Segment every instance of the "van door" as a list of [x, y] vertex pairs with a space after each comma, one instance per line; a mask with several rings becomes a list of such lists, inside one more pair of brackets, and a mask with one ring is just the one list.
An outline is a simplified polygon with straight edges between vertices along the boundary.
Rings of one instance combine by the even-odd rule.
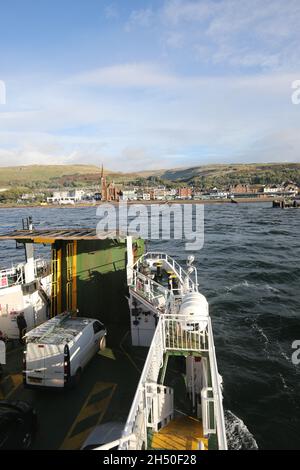
[[58, 387], [64, 387], [64, 345], [60, 344], [45, 344], [44, 353], [45, 377], [45, 386]]
[[26, 373], [25, 371], [26, 379], [26, 384], [31, 385], [44, 385], [45, 373], [45, 349], [43, 344], [29, 343], [28, 342], [26, 346]]
[[[93, 345], [94, 337], [93, 331], [92, 324], [89, 324], [84, 330], [83, 334], [80, 338], [81, 358], [80, 360], [82, 368], [83, 367], [84, 367], [94, 355], [94, 349]], [[73, 373], [73, 367], [72, 369], [72, 375]]]

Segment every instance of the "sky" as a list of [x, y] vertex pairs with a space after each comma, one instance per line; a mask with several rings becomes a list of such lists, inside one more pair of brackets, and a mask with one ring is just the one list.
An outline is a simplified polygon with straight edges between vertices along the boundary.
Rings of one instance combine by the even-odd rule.
[[0, 102], [0, 166], [35, 164], [104, 164], [107, 169], [118, 171], [148, 170], [215, 163], [260, 162], [300, 162], [300, 106], [292, 103], [292, 83], [300, 78], [300, 0], [23, 0], [2, 0], [0, 6], [0, 84], [6, 88], [6, 104]]

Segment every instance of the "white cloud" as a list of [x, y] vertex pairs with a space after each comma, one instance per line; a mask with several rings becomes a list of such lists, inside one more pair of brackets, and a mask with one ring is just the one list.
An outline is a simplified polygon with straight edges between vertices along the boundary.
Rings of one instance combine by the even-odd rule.
[[177, 25], [181, 22], [197, 22], [206, 20], [219, 8], [217, 4], [211, 1], [200, 1], [202, 2], [183, 0], [171, 0], [166, 2], [162, 10], [163, 19], [173, 25]]
[[251, 157], [253, 162], [259, 161], [272, 162], [300, 162], [300, 138], [299, 129], [290, 127], [292, 128], [270, 132], [255, 141], [250, 145], [248, 150], [244, 153], [244, 160], [248, 162]]
[[[266, 149], [260, 142], [264, 142], [272, 148], [278, 147], [278, 156], [300, 117], [300, 108], [291, 104], [291, 83], [299, 76], [291, 74], [273, 74], [220, 77], [188, 76], [172, 73], [167, 67], [156, 64], [138, 63], [134, 64], [120, 64], [87, 72], [78, 77], [61, 80], [43, 89], [35, 84], [25, 92], [20, 78], [20, 89], [16, 96], [16, 105], [0, 113], [0, 165], [28, 163], [98, 163], [104, 161], [105, 165], [113, 170], [130, 171], [152, 168], [167, 167], [177, 164], [184, 164], [208, 162], [212, 155], [221, 162], [226, 158], [252, 160], [269, 159]], [[286, 158], [299, 160], [299, 141], [295, 138]], [[274, 135], [274, 147], [271, 141]]]
[[167, 46], [174, 48], [179, 48], [183, 47], [184, 43], [184, 38], [183, 34], [177, 32], [171, 31], [166, 34], [166, 39], [165, 39]]
[[104, 14], [107, 19], [117, 19], [119, 16], [119, 12], [115, 4], [109, 4], [111, 5], [107, 5], [104, 9]]
[[145, 9], [135, 10], [131, 12], [131, 13], [127, 22], [125, 26], [125, 30], [126, 32], [130, 32], [132, 28], [139, 27], [137, 28], [147, 27], [151, 25], [153, 20], [155, 17], [155, 15], [152, 9], [153, 8], [147, 8]]
[[101, 86], [126, 88], [131, 87], [137, 88], [142, 87], [155, 87], [170, 86], [175, 84], [178, 82], [177, 78], [173, 76], [154, 64], [140, 63], [130, 63], [126, 64], [121, 64], [105, 67], [90, 71], [68, 80], [69, 83], [81, 85]]
[[[193, 163], [208, 161], [212, 155], [220, 161], [227, 159], [269, 160], [284, 158], [299, 160], [300, 143], [295, 129], [300, 120], [300, 108], [291, 104], [291, 82], [300, 78], [300, 56], [298, 51], [300, 39], [300, 0], [169, 0], [154, 6], [131, 11], [124, 26], [123, 11], [117, 2], [107, 3], [102, 13], [116, 25], [121, 25], [120, 30], [115, 29], [119, 56], [124, 57], [124, 62], [103, 66], [102, 56], [95, 54], [95, 67], [68, 77], [59, 77], [50, 84], [50, 78], [15, 77], [13, 83], [8, 82], [10, 100], [0, 111], [0, 164], [51, 162], [98, 163], [103, 160], [106, 166], [116, 170], [132, 170]], [[115, 57], [115, 52], [108, 43], [105, 59]], [[78, 70], [85, 70], [81, 61]]]
[[206, 61], [212, 65], [221, 65], [227, 68], [258, 68], [262, 70], [293, 70], [300, 66], [300, 57], [297, 52], [300, 39], [300, 4], [298, 0], [227, 0], [166, 0], [158, 10], [144, 9], [132, 11], [128, 21], [128, 31], [132, 31], [138, 26], [151, 27], [156, 36], [160, 35], [166, 46], [171, 48], [185, 45], [183, 60], [199, 58], [199, 54], [194, 54], [195, 50], [210, 51], [206, 56]]

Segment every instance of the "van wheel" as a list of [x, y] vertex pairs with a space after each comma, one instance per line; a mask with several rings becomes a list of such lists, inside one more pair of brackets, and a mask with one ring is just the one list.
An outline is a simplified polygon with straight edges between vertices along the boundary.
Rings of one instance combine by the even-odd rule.
[[103, 336], [100, 341], [99, 345], [100, 351], [104, 351], [106, 347], [106, 338], [107, 337]]

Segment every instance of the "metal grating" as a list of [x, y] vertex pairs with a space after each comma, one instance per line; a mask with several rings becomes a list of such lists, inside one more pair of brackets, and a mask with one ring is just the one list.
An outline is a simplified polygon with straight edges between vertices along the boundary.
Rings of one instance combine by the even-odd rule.
[[8, 233], [0, 234], [0, 240], [24, 240], [39, 243], [43, 243], [43, 238], [48, 244], [50, 239], [52, 241], [59, 240], [85, 240], [124, 239], [128, 234], [118, 231], [110, 231], [96, 232], [96, 229], [88, 228], [74, 228], [72, 229], [64, 229], [22, 230], [16, 230]]

